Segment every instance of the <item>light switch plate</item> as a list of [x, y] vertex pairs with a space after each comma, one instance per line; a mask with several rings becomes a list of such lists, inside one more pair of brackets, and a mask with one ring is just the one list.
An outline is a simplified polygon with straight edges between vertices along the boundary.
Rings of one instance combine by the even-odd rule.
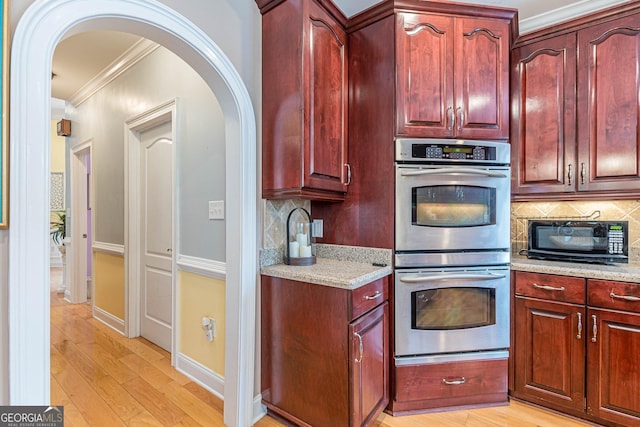
[[314, 219], [312, 225], [312, 237], [316, 237], [321, 238], [323, 237], [323, 220], [321, 219]]
[[224, 219], [224, 201], [209, 201], [208, 204], [209, 212], [209, 216], [207, 217], [211, 220], [218, 219]]

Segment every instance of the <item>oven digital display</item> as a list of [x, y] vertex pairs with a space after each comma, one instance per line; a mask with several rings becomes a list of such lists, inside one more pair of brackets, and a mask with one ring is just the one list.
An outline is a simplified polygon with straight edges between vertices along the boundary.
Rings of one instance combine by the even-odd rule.
[[473, 147], [446, 146], [442, 149], [444, 153], [463, 153], [472, 154], [473, 152]]

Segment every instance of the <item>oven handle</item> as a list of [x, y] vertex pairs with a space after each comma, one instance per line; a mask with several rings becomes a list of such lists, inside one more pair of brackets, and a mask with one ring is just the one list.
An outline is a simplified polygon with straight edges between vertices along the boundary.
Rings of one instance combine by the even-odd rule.
[[406, 283], [418, 283], [435, 281], [446, 280], [495, 280], [507, 277], [503, 274], [487, 273], [446, 273], [444, 274], [437, 274], [426, 276], [400, 277], [400, 281]]
[[486, 170], [482, 169], [464, 168], [442, 168], [438, 169], [421, 169], [408, 171], [404, 170], [401, 172], [401, 176], [418, 176], [422, 175], [445, 174], [461, 173], [465, 174], [480, 175], [488, 177], [504, 178], [508, 177], [504, 174], [500, 173]]

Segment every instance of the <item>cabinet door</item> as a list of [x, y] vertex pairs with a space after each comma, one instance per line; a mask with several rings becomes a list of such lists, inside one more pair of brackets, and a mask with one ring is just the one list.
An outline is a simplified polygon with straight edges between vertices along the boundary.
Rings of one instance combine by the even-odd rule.
[[640, 189], [640, 122], [640, 80], [637, 76], [640, 72], [639, 58], [640, 52], [640, 25], [637, 15], [586, 28], [578, 32], [578, 80], [580, 84], [578, 95], [579, 190], [585, 191], [636, 190]]
[[513, 106], [514, 114], [512, 124], [512, 193], [519, 194], [573, 192], [576, 188], [576, 141], [575, 118], [576, 80], [576, 37], [574, 33], [560, 36], [514, 49], [512, 58], [513, 70], [512, 74]]
[[640, 315], [635, 314], [588, 308], [588, 352], [587, 357], [588, 363], [587, 412], [600, 418], [626, 426], [640, 426], [640, 365], [639, 361], [640, 347]]
[[389, 350], [388, 325], [388, 302], [385, 302], [372, 311], [350, 324], [349, 328], [351, 341], [350, 360], [351, 426], [359, 426], [370, 425], [389, 402], [388, 385]]
[[305, 101], [305, 118], [306, 128], [309, 133], [306, 137], [308, 142], [305, 146], [304, 160], [305, 168], [305, 187], [342, 192], [346, 192], [347, 136], [347, 124], [348, 86], [346, 33], [327, 13], [313, 2], [309, 2], [310, 14], [307, 24], [306, 45], [308, 52], [307, 68], [308, 76], [308, 95]]
[[509, 139], [509, 76], [510, 28], [507, 23], [478, 19], [456, 18], [455, 31], [456, 38], [454, 75], [455, 89], [454, 133], [457, 137], [472, 138]]
[[586, 327], [584, 306], [517, 297], [516, 301], [515, 348], [515, 388], [514, 395], [534, 402], [547, 404], [584, 411], [585, 375], [585, 335]]
[[396, 30], [397, 68], [397, 127], [396, 134], [404, 136], [429, 137], [452, 137], [454, 133], [455, 110], [453, 94], [454, 26], [454, 19], [450, 17], [408, 13], [398, 13]]

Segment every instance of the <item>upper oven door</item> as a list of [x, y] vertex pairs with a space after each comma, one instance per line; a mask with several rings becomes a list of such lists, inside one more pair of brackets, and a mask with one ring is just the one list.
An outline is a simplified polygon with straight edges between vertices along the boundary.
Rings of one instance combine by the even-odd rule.
[[396, 251], [444, 251], [449, 252], [469, 250], [504, 250], [510, 248], [510, 168], [506, 166], [456, 166], [396, 164], [396, 225], [395, 229]]

